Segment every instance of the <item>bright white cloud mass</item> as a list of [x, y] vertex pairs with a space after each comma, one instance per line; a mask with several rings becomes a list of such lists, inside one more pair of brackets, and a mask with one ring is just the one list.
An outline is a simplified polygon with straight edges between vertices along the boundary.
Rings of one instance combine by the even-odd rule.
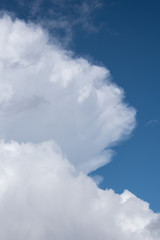
[[111, 190], [102, 190], [98, 188], [93, 180], [86, 174], [109, 162], [112, 154], [110, 147], [128, 136], [135, 126], [135, 110], [124, 102], [124, 95], [123, 90], [110, 81], [110, 72], [104, 67], [96, 66], [85, 59], [75, 57], [72, 52], [65, 50], [44, 31], [40, 27], [4, 16], [0, 20], [0, 134], [1, 138], [0, 149], [0, 239], [8, 240], [12, 239], [47, 240], [53, 239], [60, 240], [84, 239], [103, 240], [160, 240], [160, 227], [159, 214], [152, 213], [147, 203], [139, 199], [128, 191], [120, 195]]
[[109, 80], [110, 76], [109, 72], [106, 68], [93, 65], [83, 58], [75, 58], [72, 53], [65, 50], [55, 44], [49, 44], [49, 40], [46, 33], [32, 24], [26, 24], [17, 20], [13, 23], [10, 18], [4, 17], [0, 22], [0, 72], [1, 76], [0, 89], [0, 103], [1, 107], [0, 116], [0, 135], [7, 140], [13, 139], [19, 142], [24, 141], [40, 142], [46, 140], [54, 139], [59, 145], [70, 161], [77, 167], [87, 172], [89, 172], [106, 163], [110, 160], [111, 152], [108, 148], [116, 142], [127, 136], [133, 130], [135, 123], [135, 110], [127, 106], [123, 101], [123, 91]]

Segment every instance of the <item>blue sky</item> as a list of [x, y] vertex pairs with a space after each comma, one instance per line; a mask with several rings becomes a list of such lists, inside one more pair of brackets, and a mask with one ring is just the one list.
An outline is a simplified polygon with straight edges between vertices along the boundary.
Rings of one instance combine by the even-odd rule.
[[[129, 0], [113, 1], [89, 1], [85, 2], [79, 1], [68, 1], [68, 3], [63, 5], [55, 1], [27, 1], [27, 3], [20, 1], [0, 1], [0, 9], [7, 11], [22, 19], [41, 23], [44, 26], [54, 35], [58, 36], [65, 45], [79, 56], [83, 56], [98, 64], [107, 67], [110, 71], [114, 82], [124, 89], [127, 102], [137, 110], [137, 126], [128, 140], [121, 142], [114, 149], [116, 153], [111, 163], [95, 171], [90, 175], [100, 175], [104, 177], [104, 181], [99, 186], [103, 188], [111, 188], [120, 193], [127, 189], [146, 201], [150, 203], [152, 210], [160, 212], [159, 204], [160, 200], [159, 188], [160, 176], [160, 149], [159, 145], [160, 141], [160, 113], [159, 109], [160, 89], [160, 71], [159, 67], [160, 59], [160, 37], [159, 26], [160, 18], [159, 14], [160, 2], [156, 0], [152, 1], [137, 0], [133, 1]], [[53, 22], [59, 20], [56, 29]]]
[[[152, 210], [160, 211], [159, 205], [160, 199], [159, 188], [160, 176], [159, 172], [160, 168], [160, 150], [159, 146], [160, 140], [160, 113], [159, 109], [160, 89], [160, 72], [159, 68], [160, 56], [160, 43], [159, 21], [160, 23], [159, 10], [160, 5], [159, 1], [117, 1], [114, 5], [104, 8], [100, 17], [110, 30], [104, 30], [92, 38], [92, 42], [89, 38], [84, 40], [81, 51], [87, 52], [93, 56], [98, 60], [103, 62], [110, 70], [115, 82], [119, 84], [125, 91], [127, 99], [137, 110], [137, 126], [130, 139], [121, 144], [115, 148], [117, 153], [112, 162], [108, 165], [96, 171], [96, 174], [101, 174], [106, 177], [104, 181], [100, 187], [111, 187], [120, 193], [125, 188], [129, 189], [138, 196], [150, 202]], [[78, 43], [81, 44], [82, 40]]]

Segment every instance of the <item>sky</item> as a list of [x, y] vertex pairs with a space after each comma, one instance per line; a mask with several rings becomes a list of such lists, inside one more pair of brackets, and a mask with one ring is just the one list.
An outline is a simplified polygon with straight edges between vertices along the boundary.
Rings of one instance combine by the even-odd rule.
[[13, 1], [0, 1], [1, 12], [0, 25], [0, 134], [1, 139], [0, 146], [1, 159], [0, 164], [0, 210], [1, 214], [0, 220], [2, 228], [0, 235], [2, 239], [40, 239], [91, 239], [158, 240], [160, 236], [159, 227], [160, 223], [159, 206], [160, 199], [159, 188], [160, 177], [159, 173], [160, 165], [159, 160], [160, 156], [159, 145], [160, 140], [159, 85], [158, 81], [160, 76], [159, 65], [160, 59], [159, 34], [159, 1], [101, 1], [47, 0], [25, 1], [21, 0]]

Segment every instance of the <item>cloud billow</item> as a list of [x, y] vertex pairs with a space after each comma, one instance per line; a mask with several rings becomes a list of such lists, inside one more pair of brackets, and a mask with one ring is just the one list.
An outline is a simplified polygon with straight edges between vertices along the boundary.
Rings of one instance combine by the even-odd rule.
[[59, 144], [62, 150], [73, 164], [80, 169], [89, 172], [103, 165], [109, 161], [111, 156], [110, 146], [121, 140], [129, 135], [135, 125], [135, 110], [127, 105], [123, 100], [124, 96], [123, 90], [110, 81], [110, 73], [106, 68], [94, 65], [90, 63], [84, 58], [76, 58], [72, 52], [67, 51], [53, 42], [49, 44], [48, 36], [40, 27], [17, 20], [13, 21], [8, 17], [3, 17], [0, 22], [0, 72], [1, 76], [0, 89], [0, 103], [1, 107], [0, 116], [0, 133], [1, 137], [7, 140], [13, 139], [19, 142], [26, 142], [30, 141], [37, 142], [53, 139]]
[[67, 51], [55, 42], [50, 40], [47, 32], [32, 23], [26, 23], [17, 19], [13, 21], [10, 17], [5, 16], [0, 19], [0, 132], [1, 139], [0, 148], [0, 238], [7, 240], [13, 239], [48, 240], [52, 239], [61, 240], [97, 239], [128, 240], [158, 240], [160, 236], [159, 227], [159, 214], [155, 214], [149, 209], [149, 205], [145, 202], [126, 190], [121, 194], [115, 194], [113, 190], [103, 190], [97, 187], [94, 181], [86, 174], [109, 162], [112, 155], [111, 146], [129, 136], [135, 125], [135, 109], [127, 105], [124, 101], [124, 94], [123, 90], [110, 81], [110, 73], [106, 68], [89, 63], [86, 59], [75, 57], [72, 52]]
[[39, 144], [28, 143], [24, 144], [19, 144], [15, 142], [6, 143], [1, 140], [0, 147], [0, 154], [1, 156], [0, 163], [0, 223], [1, 229], [0, 234], [0, 238], [7, 240], [13, 239], [20, 240], [42, 240], [46, 239], [49, 240], [54, 239], [58, 240], [75, 239], [79, 240], [83, 239], [104, 240], [108, 239], [117, 240], [158, 240], [160, 235], [159, 230], [159, 215], [152, 212], [147, 203], [139, 199], [128, 191], [124, 191], [121, 195], [115, 194], [113, 190], [102, 190], [98, 188], [94, 181], [83, 173], [79, 173], [64, 156], [57, 145], [52, 141]]

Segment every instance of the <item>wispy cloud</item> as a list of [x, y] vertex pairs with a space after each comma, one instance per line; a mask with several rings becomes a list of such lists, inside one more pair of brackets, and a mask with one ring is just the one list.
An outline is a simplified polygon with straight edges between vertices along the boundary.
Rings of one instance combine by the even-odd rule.
[[147, 126], [152, 126], [150, 127], [157, 125], [159, 125], [160, 123], [160, 121], [158, 120], [151, 120], [147, 122], [146, 125]]
[[102, 2], [94, 0], [95, 1], [82, 1], [81, 5], [77, 5], [76, 8], [77, 15], [80, 16], [74, 21], [74, 25], [81, 25], [83, 29], [91, 33], [92, 32], [98, 32], [100, 27], [101, 26], [97, 26], [94, 21], [94, 15], [95, 11], [96, 11], [102, 8], [103, 6]]
[[[61, 43], [63, 40], [63, 44], [66, 44], [70, 43], [73, 37], [75, 29], [80, 28], [84, 31], [90, 33], [94, 33], [98, 32], [101, 26], [94, 21], [94, 14], [101, 9], [103, 5], [101, 0], [92, 0], [80, 1], [78, 4], [77, 1], [71, 0], [48, 0], [47, 2], [44, 0], [40, 0], [28, 1], [20, 0], [16, 2], [16, 7], [11, 9], [12, 15], [16, 10], [16, 16], [19, 16], [20, 18], [24, 18], [28, 21], [31, 21], [40, 24], [44, 27], [50, 29], [48, 30], [61, 39]], [[4, 4], [2, 10], [7, 10], [8, 12], [7, 6], [9, 6]]]

